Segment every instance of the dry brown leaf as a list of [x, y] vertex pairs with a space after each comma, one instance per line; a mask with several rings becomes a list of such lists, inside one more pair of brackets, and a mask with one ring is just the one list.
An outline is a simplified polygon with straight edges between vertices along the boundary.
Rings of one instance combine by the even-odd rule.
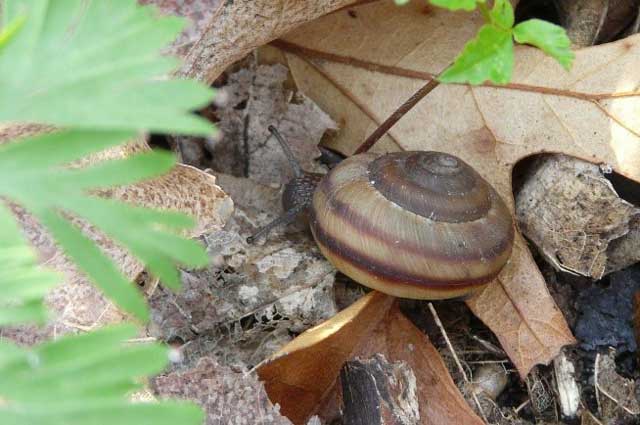
[[335, 387], [339, 372], [345, 361], [358, 357], [366, 358], [381, 352], [390, 362], [403, 361], [411, 368], [416, 376], [419, 398], [420, 424], [436, 424], [457, 423], [474, 425], [483, 423], [473, 412], [463, 399], [438, 353], [426, 336], [413, 325], [397, 308], [392, 297], [376, 292], [372, 292], [328, 321], [307, 331], [286, 346], [269, 361], [260, 367], [258, 372], [272, 401], [280, 404], [284, 414], [298, 425], [314, 414], [325, 416], [338, 405], [338, 395]]
[[[609, 163], [620, 173], [631, 178], [640, 178], [640, 123], [637, 119], [640, 109], [637, 93], [640, 77], [633, 71], [640, 66], [640, 37], [632, 37], [619, 42], [578, 51], [572, 71], [567, 73], [552, 59], [530, 47], [517, 48], [513, 82], [506, 87], [453, 85], [439, 86], [404, 117], [377, 146], [376, 150], [437, 150], [455, 154], [476, 168], [512, 206], [511, 171], [516, 162], [526, 156], [543, 152], [560, 152], [594, 162]], [[390, 2], [377, 2], [334, 13], [303, 26], [287, 36], [286, 41], [310, 50], [305, 51], [280, 43], [280, 47], [297, 53], [287, 55], [292, 73], [299, 88], [314, 100], [338, 122], [342, 129], [331, 146], [349, 154], [390, 114], [424, 84], [424, 80], [445, 68], [482, 23], [481, 16], [449, 12], [425, 6], [421, 1], [399, 9]], [[564, 319], [552, 300], [523, 240], [518, 236], [512, 258], [499, 279], [482, 294], [469, 302], [470, 307], [496, 334], [523, 377], [535, 363], [548, 363], [561, 347], [575, 342]], [[374, 72], [372, 66], [362, 62], [386, 65], [384, 72]]]
[[213, 82], [227, 67], [247, 54], [252, 50], [274, 39], [304, 23], [310, 21], [354, 2], [356, 0], [300, 0], [296, 1], [280, 0], [236, 0], [231, 2], [225, 1], [218, 8], [198, 40], [188, 53], [179, 74], [184, 77], [196, 78], [207, 83]]

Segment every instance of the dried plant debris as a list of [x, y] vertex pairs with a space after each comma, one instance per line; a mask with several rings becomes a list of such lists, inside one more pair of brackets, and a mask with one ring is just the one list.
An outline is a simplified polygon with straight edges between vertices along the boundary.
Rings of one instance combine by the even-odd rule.
[[577, 300], [578, 317], [575, 329], [576, 336], [580, 341], [580, 345], [586, 350], [595, 350], [600, 347], [613, 346], [621, 352], [635, 351], [637, 347], [632, 326], [633, 308], [633, 299], [634, 293], [640, 290], [640, 266], [636, 266], [614, 273], [610, 276], [608, 288], [598, 283], [581, 291]]
[[180, 398], [194, 401], [204, 408], [206, 415], [206, 425], [291, 425], [291, 422], [280, 414], [277, 406], [273, 406], [267, 396], [262, 383], [257, 380], [254, 375], [234, 371], [230, 368], [219, 365], [216, 361], [209, 357], [201, 358], [195, 367], [183, 372], [175, 372], [153, 379], [152, 384], [153, 391], [163, 397]]
[[[563, 155], [539, 157], [532, 166], [525, 181], [516, 196], [516, 209], [518, 222], [521, 230], [538, 248], [547, 261], [559, 270], [590, 277], [594, 279], [600, 279], [606, 271], [612, 271], [607, 265], [609, 243], [628, 234], [631, 222], [640, 215], [640, 210], [619, 197], [598, 166]], [[632, 258], [622, 258], [623, 254], [621, 248], [616, 250], [616, 267], [624, 267], [636, 262], [640, 247], [636, 245], [635, 249], [627, 249]]]
[[560, 410], [563, 417], [572, 418], [576, 416], [580, 402], [580, 391], [575, 378], [575, 367], [573, 361], [562, 351], [554, 360], [554, 373], [556, 385], [558, 402], [560, 406]]
[[219, 9], [223, 2], [222, 0], [137, 0], [142, 4], [154, 4], [164, 13], [188, 18], [189, 22], [181, 33], [168, 49], [171, 54], [184, 57], [192, 46], [197, 42], [205, 31], [210, 20]]
[[195, 360], [205, 352], [214, 353], [222, 364], [251, 368], [276, 351], [296, 334], [333, 316], [337, 311], [332, 287], [336, 271], [321, 255], [307, 232], [290, 234], [285, 238], [272, 234], [266, 241], [250, 246], [245, 240], [257, 227], [271, 220], [279, 212], [278, 191], [255, 183], [248, 179], [220, 175], [220, 182], [236, 202], [235, 212], [224, 228], [206, 235], [204, 241], [214, 262], [208, 269], [199, 271], [184, 271], [183, 276], [183, 289], [178, 295], [161, 287], [150, 298], [153, 324], [150, 328], [151, 334], [164, 340], [188, 343], [183, 349], [188, 360]]
[[287, 91], [283, 86], [289, 75], [286, 66], [277, 65], [255, 65], [238, 71], [229, 75], [226, 85], [220, 89], [224, 94], [225, 104], [216, 110], [222, 135], [218, 140], [207, 140], [206, 146], [213, 158], [211, 166], [215, 170], [234, 175], [247, 177], [266, 185], [279, 185], [286, 181], [290, 174], [288, 162], [277, 141], [269, 134], [268, 125], [275, 125], [286, 139], [294, 155], [305, 169], [311, 171], [323, 171], [313, 160], [320, 155], [317, 146], [326, 130], [336, 130], [337, 126], [326, 113], [305, 96]]
[[614, 423], [627, 424], [638, 423], [637, 421], [640, 417], [640, 406], [636, 394], [636, 383], [619, 375], [616, 371], [615, 354], [615, 350], [611, 350], [605, 355], [597, 355], [594, 376], [594, 382], [596, 389], [596, 395], [601, 417], [606, 419], [605, 423]]
[[540, 367], [534, 367], [525, 380], [530, 399], [530, 404], [537, 422], [544, 421], [548, 421], [551, 423], [557, 423], [558, 419], [557, 416], [556, 401], [554, 397], [554, 392], [551, 383], [547, 380], [547, 376]]

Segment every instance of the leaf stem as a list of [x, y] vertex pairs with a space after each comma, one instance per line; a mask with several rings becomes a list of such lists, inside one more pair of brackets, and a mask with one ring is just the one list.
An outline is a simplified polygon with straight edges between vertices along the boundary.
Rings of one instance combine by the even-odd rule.
[[398, 108], [383, 122], [376, 128], [372, 134], [368, 136], [362, 144], [355, 150], [354, 154], [366, 152], [385, 134], [410, 110], [422, 99], [440, 84], [436, 77], [428, 82], [417, 91]]
[[482, 14], [483, 17], [487, 23], [491, 23], [492, 21], [489, 9], [485, 3], [478, 3], [478, 8]]

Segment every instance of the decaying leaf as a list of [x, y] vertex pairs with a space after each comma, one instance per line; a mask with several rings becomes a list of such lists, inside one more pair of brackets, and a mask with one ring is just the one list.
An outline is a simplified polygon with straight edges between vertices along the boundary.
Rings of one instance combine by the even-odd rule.
[[635, 381], [621, 376], [616, 372], [615, 350], [611, 350], [606, 354], [596, 358], [594, 381], [596, 388], [596, 397], [598, 397], [598, 402], [602, 409], [602, 414], [603, 418], [614, 420], [614, 418], [623, 423], [634, 417], [640, 416], [640, 404], [636, 396], [636, 385]]
[[226, 97], [224, 104], [216, 108], [215, 112], [221, 132], [220, 140], [206, 140], [206, 147], [212, 155], [211, 167], [220, 172], [248, 177], [264, 185], [281, 185], [292, 176], [287, 157], [275, 139], [268, 130], [269, 125], [274, 125], [286, 140], [293, 154], [303, 169], [314, 172], [325, 172], [314, 159], [321, 156], [317, 146], [324, 133], [328, 130], [336, 130], [337, 126], [326, 113], [305, 96], [292, 93], [283, 86], [289, 74], [287, 68], [279, 64], [273, 65], [253, 65], [230, 74], [225, 85], [219, 89]]
[[264, 360], [291, 340], [293, 335], [332, 317], [337, 311], [333, 289], [335, 270], [321, 255], [312, 240], [304, 233], [291, 231], [285, 236], [272, 233], [267, 243], [246, 244], [246, 239], [258, 226], [267, 222], [280, 211], [279, 190], [258, 184], [248, 179], [219, 175], [218, 183], [234, 200], [235, 209], [224, 228], [209, 233], [202, 238], [213, 263], [207, 269], [183, 271], [182, 276], [183, 288], [178, 294], [160, 287], [155, 291], [150, 300], [153, 322], [150, 334], [169, 341], [177, 339], [185, 342], [183, 353], [189, 358], [215, 354], [221, 364], [250, 368]]
[[329, 320], [307, 331], [283, 348], [271, 360], [259, 367], [258, 372], [272, 401], [281, 404], [283, 413], [297, 424], [304, 423], [307, 418], [315, 413], [327, 420], [336, 412], [340, 396], [336, 389], [339, 372], [345, 362], [356, 357], [368, 358], [377, 353], [381, 353], [391, 362], [401, 361], [407, 364], [415, 374], [421, 423], [428, 424], [459, 423], [479, 425], [483, 423], [468, 406], [457, 389], [436, 349], [432, 346], [427, 337], [414, 326], [397, 308], [392, 297], [376, 292], [372, 292]]
[[[631, 178], [640, 178], [640, 126], [635, 118], [640, 107], [636, 90], [640, 82], [633, 70], [640, 66], [640, 38], [632, 37], [619, 42], [579, 51], [571, 72], [567, 72], [540, 52], [527, 47], [517, 48], [513, 82], [505, 87], [452, 85], [440, 85], [402, 119], [377, 146], [377, 150], [437, 150], [455, 154], [476, 168], [512, 207], [511, 170], [517, 161], [528, 155], [544, 152], [561, 152], [591, 161], [611, 164], [617, 172]], [[277, 46], [286, 52], [289, 65], [298, 87], [315, 101], [338, 122], [342, 130], [330, 146], [350, 154], [388, 116], [430, 78], [446, 67], [482, 21], [479, 16], [453, 13], [425, 7], [421, 1], [399, 9], [387, 2], [375, 2], [329, 15], [299, 28], [286, 37], [286, 43], [278, 42]], [[564, 319], [552, 300], [523, 240], [518, 236], [512, 258], [498, 280], [484, 292], [469, 302], [470, 308], [495, 332], [523, 377], [535, 363], [548, 363], [562, 346], [574, 341]]]
[[289, 425], [292, 423], [280, 414], [277, 407], [272, 405], [267, 396], [261, 383], [253, 375], [246, 375], [241, 372], [235, 372], [228, 368], [220, 365], [213, 359], [209, 357], [202, 357], [194, 367], [184, 371], [170, 373], [153, 379], [152, 386], [156, 393], [164, 397], [185, 398], [197, 402], [206, 411], [206, 425], [231, 424], [280, 425]]

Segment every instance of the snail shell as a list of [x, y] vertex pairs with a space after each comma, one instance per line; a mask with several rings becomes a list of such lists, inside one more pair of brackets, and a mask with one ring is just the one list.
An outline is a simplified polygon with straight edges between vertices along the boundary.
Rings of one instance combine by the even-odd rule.
[[354, 156], [343, 161], [321, 180], [313, 196], [310, 217], [311, 230], [322, 252], [337, 269], [363, 285], [398, 297], [422, 299], [456, 298], [470, 294], [494, 279], [509, 259], [514, 239], [514, 227], [512, 217], [505, 203], [491, 186], [467, 164], [455, 156], [437, 152], [416, 151], [387, 154], [382, 156], [368, 153]]

